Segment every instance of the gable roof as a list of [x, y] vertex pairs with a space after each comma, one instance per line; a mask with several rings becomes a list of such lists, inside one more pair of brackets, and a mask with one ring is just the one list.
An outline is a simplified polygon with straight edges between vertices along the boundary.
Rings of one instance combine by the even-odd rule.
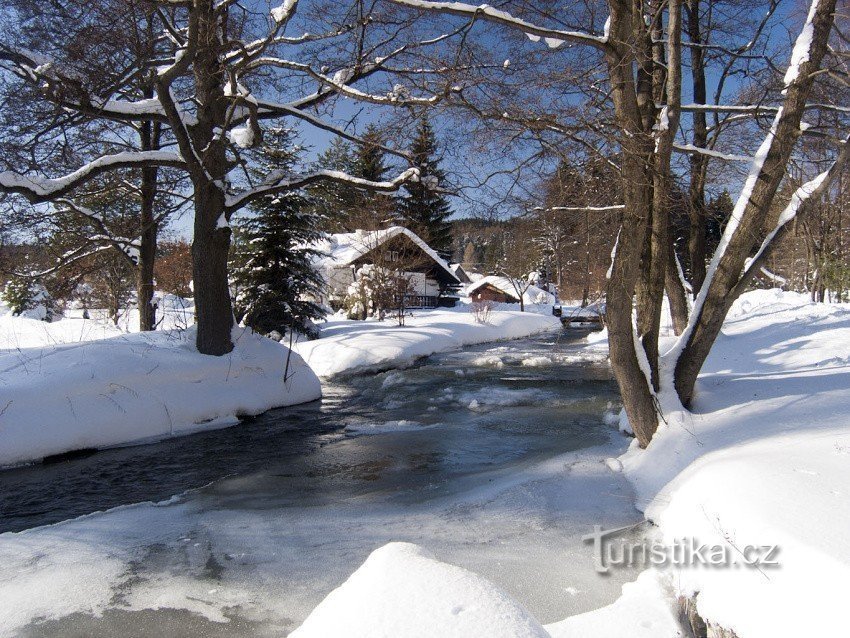
[[428, 244], [412, 231], [402, 226], [393, 226], [388, 228], [373, 231], [357, 230], [351, 233], [331, 234], [316, 244], [315, 249], [324, 254], [315, 261], [317, 266], [325, 268], [336, 268], [348, 266], [361, 257], [397, 236], [404, 235], [421, 249], [452, 280], [461, 283], [459, 278], [449, 266]]
[[[466, 294], [471, 295], [477, 290], [486, 286], [492, 287], [515, 299], [518, 299], [518, 294], [510, 279], [506, 277], [492, 275], [483, 277], [475, 282], [466, 287]], [[527, 304], [549, 304], [555, 301], [554, 295], [533, 284], [528, 286], [523, 295], [523, 301]], [[521, 289], [525, 285], [521, 283], [517, 286]]]

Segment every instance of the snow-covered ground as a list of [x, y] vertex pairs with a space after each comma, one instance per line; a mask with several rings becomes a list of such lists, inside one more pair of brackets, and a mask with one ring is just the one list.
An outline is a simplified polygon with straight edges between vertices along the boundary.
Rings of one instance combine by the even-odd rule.
[[[620, 457], [600, 460], [597, 450], [528, 466], [470, 493], [470, 503], [401, 523], [398, 509], [368, 513], [373, 520], [365, 521], [363, 504], [356, 499], [317, 515], [315, 507], [282, 522], [277, 513], [231, 505], [212, 510], [204, 500], [126, 508], [1, 538], [0, 596], [15, 613], [1, 619], [6, 628], [22, 627], [41, 615], [55, 617], [74, 612], [101, 613], [128, 582], [121, 604], [126, 609], [185, 609], [225, 623], [231, 608], [249, 609], [252, 619], [285, 623], [278, 601], [282, 564], [300, 564], [306, 539], [321, 538], [320, 546], [338, 552], [327, 583], [337, 586], [306, 620], [295, 636], [419, 635], [483, 636], [642, 636], [664, 638], [685, 635], [677, 623], [676, 597], [696, 595], [697, 610], [711, 623], [732, 629], [742, 638], [840, 635], [846, 625], [842, 603], [850, 566], [850, 307], [810, 303], [804, 296], [776, 291], [755, 291], [737, 300], [700, 378], [693, 413], [670, 412], [647, 451], [633, 446]], [[649, 536], [670, 545], [676, 538], [727, 548], [731, 565], [648, 568], [610, 605], [554, 622], [529, 611], [518, 592], [493, 583], [520, 567], [507, 562], [496, 570], [468, 559], [470, 546], [436, 553], [407, 544], [389, 544], [367, 557], [343, 542], [356, 528], [380, 543], [401, 540], [426, 546], [439, 536], [465, 534], [476, 511], [475, 532], [468, 540], [477, 548], [487, 537], [498, 556], [502, 542], [540, 543], [539, 561], [564, 560], [551, 541], [546, 515], [563, 516], [560, 494], [584, 501], [568, 515], [585, 526], [600, 499], [622, 498], [604, 485], [624, 477], [634, 486], [636, 504], [657, 527]], [[437, 311], [400, 329], [389, 324], [329, 322], [324, 339], [298, 345], [346, 361], [330, 373], [398, 364], [456, 342], [459, 324], [472, 332], [486, 328], [452, 311]], [[770, 557], [780, 565], [741, 566], [747, 547], [778, 548]], [[219, 573], [214, 557], [225, 556], [230, 576], [205, 580], [174, 571], [171, 560], [178, 560], [187, 573]], [[339, 560], [350, 566], [352, 555], [365, 562], [341, 585]], [[539, 521], [541, 528], [516, 535], [511, 525]], [[616, 457], [625, 447], [615, 438], [601, 453]], [[290, 599], [302, 596], [297, 573], [286, 591]], [[595, 335], [586, 349], [596, 358], [605, 345]], [[551, 318], [517, 313], [520, 326]], [[220, 489], [237, 499], [242, 478]], [[570, 547], [566, 560], [575, 561], [583, 547]], [[540, 356], [528, 357], [527, 370], [543, 364]], [[49, 597], [31, 595], [50, 584]], [[496, 526], [502, 531], [494, 540], [487, 533]], [[141, 573], [127, 564], [146, 564]], [[571, 586], [556, 595], [573, 596]]]
[[322, 325], [320, 339], [296, 343], [294, 348], [320, 377], [328, 377], [339, 374], [403, 366], [421, 357], [470, 345], [500, 340], [521, 338], [560, 328], [560, 320], [552, 315], [550, 305], [527, 307], [525, 312], [520, 312], [517, 305], [502, 304], [492, 308], [484, 323], [479, 323], [468, 305], [462, 304], [456, 308], [413, 311], [401, 327], [393, 319], [358, 321], [348, 320], [335, 315]]
[[271, 408], [316, 400], [322, 395], [318, 379], [295, 353], [289, 361], [288, 380], [283, 379], [289, 351], [282, 345], [243, 329], [234, 330], [235, 349], [227, 357], [201, 356], [194, 346], [195, 328], [126, 334], [108, 322], [76, 316], [51, 323], [4, 314], [0, 319], [0, 466], [25, 463], [68, 451], [142, 443], [233, 425], [244, 415], [254, 415]]
[[710, 621], [736, 631], [743, 638], [840, 634], [846, 623], [843, 601], [850, 574], [850, 306], [811, 303], [805, 295], [769, 290], [749, 292], [735, 303], [700, 378], [693, 413], [671, 413], [645, 452], [632, 448], [622, 459], [626, 475], [636, 487], [639, 507], [657, 524], [666, 540], [691, 536], [706, 544], [730, 546], [735, 557], [747, 546], [775, 546], [779, 567], [678, 570], [675, 575], [676, 590], [684, 594], [696, 593], [698, 611]]

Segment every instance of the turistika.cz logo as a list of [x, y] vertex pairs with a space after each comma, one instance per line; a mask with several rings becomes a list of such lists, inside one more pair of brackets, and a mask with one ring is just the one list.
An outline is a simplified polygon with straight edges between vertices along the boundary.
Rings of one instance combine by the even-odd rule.
[[595, 524], [593, 532], [582, 537], [584, 542], [593, 544], [593, 553], [596, 572], [608, 573], [610, 569], [634, 566], [689, 568], [699, 567], [714, 568], [748, 568], [760, 570], [778, 568], [779, 545], [747, 545], [739, 547], [729, 540], [722, 544], [711, 544], [701, 543], [693, 538], [679, 538], [670, 543], [663, 543], [657, 540], [627, 538], [623, 535], [636, 529], [645, 523], [639, 523], [634, 525], [612, 529], [605, 529]]

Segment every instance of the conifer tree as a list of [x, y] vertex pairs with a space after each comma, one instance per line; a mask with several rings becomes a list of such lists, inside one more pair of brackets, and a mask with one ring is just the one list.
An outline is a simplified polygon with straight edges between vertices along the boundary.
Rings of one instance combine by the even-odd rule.
[[[233, 274], [232, 283], [236, 291], [234, 306], [237, 319], [263, 334], [278, 333], [282, 335], [289, 329], [312, 336], [316, 332], [311, 321], [325, 316], [322, 307], [305, 297], [319, 292], [323, 282], [311, 262], [317, 251], [310, 247], [322, 236], [315, 211], [306, 195], [296, 190], [263, 198], [251, 207], [252, 216], [243, 219], [236, 231], [231, 264]], [[274, 171], [291, 171], [298, 158], [298, 150], [290, 130], [277, 128], [266, 132], [259, 154], [257, 176], [264, 179]]]
[[[388, 227], [395, 222], [395, 200], [391, 197], [380, 193], [357, 190], [355, 198], [355, 209], [350, 217], [356, 228], [372, 230]], [[386, 154], [382, 147], [383, 143], [383, 137], [381, 133], [375, 126], [370, 124], [362, 136], [365, 143], [360, 145], [356, 149], [352, 174], [364, 179], [377, 182], [385, 180], [390, 168], [386, 163]]]
[[[355, 218], [359, 192], [351, 184], [327, 181], [318, 183], [309, 189], [311, 202], [317, 215], [324, 220], [326, 229], [331, 233], [350, 232], [356, 229], [352, 222]], [[340, 171], [356, 176], [354, 150], [351, 144], [341, 138], [334, 138], [330, 145], [318, 158], [315, 165], [317, 169], [323, 169]]]
[[400, 216], [411, 229], [418, 234], [433, 248], [443, 255], [448, 256], [452, 249], [452, 230], [449, 218], [452, 212], [445, 195], [438, 191], [437, 187], [443, 184], [445, 176], [439, 165], [435, 135], [427, 118], [423, 117], [420, 121], [410, 150], [413, 157], [413, 165], [420, 169], [420, 178], [418, 182], [404, 185], [404, 195], [400, 198], [399, 207]]
[[[364, 191], [349, 183], [323, 183], [312, 188], [310, 192], [315, 198], [316, 210], [328, 220], [328, 229], [332, 232], [352, 232], [358, 229], [373, 230], [389, 226], [394, 220], [394, 200], [390, 197], [379, 193]], [[369, 125], [361, 138], [366, 143], [353, 147], [350, 143], [337, 139], [320, 155], [316, 164], [317, 168], [343, 171], [353, 176], [376, 182], [385, 180], [389, 172], [381, 134], [374, 125]]]

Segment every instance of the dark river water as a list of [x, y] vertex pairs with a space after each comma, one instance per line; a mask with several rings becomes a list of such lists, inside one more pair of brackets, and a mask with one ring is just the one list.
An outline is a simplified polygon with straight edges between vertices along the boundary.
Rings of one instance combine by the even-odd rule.
[[[155, 501], [229, 477], [265, 472], [283, 500], [332, 499], [344, 493], [408, 491], [413, 499], [418, 491], [484, 470], [599, 443], [606, 439], [599, 418], [608, 403], [617, 400], [616, 388], [607, 365], [578, 357], [575, 344], [586, 332], [571, 329], [562, 333], [495, 345], [489, 344], [425, 358], [412, 368], [374, 375], [358, 376], [323, 384], [324, 399], [305, 405], [271, 411], [233, 427], [149, 445], [102, 451], [85, 458], [31, 466], [0, 472], [0, 531], [19, 531], [130, 503]], [[386, 431], [380, 438], [356, 435]]]

